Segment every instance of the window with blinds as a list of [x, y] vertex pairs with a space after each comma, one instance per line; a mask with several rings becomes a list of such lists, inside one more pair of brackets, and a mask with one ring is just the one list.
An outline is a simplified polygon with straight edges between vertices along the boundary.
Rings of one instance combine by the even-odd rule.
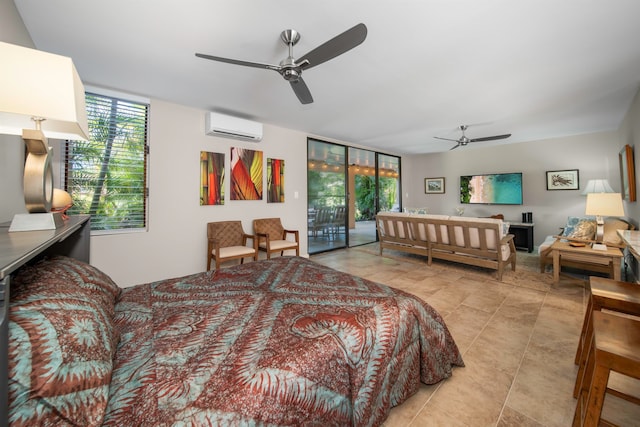
[[66, 176], [65, 189], [70, 193], [74, 203], [68, 214], [91, 214], [91, 231], [118, 232], [145, 230], [147, 223], [147, 158], [148, 152], [147, 131], [149, 104], [89, 92], [85, 94], [90, 141], [67, 141], [65, 159]]

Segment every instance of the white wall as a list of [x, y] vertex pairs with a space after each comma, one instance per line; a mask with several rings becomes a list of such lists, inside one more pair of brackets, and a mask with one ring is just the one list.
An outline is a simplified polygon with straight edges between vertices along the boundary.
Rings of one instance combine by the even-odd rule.
[[[536, 246], [546, 235], [557, 234], [559, 227], [565, 223], [568, 215], [584, 215], [585, 199], [580, 190], [546, 191], [546, 171], [573, 169], [579, 169], [580, 188], [583, 189], [589, 179], [607, 178], [615, 190], [620, 191], [618, 156], [620, 137], [618, 132], [607, 132], [523, 143], [481, 147], [481, 143], [442, 153], [414, 156], [403, 160], [403, 166], [410, 162], [409, 173], [404, 173], [403, 184], [408, 197], [404, 201], [404, 207], [427, 207], [429, 212], [455, 215], [455, 208], [462, 206], [459, 201], [459, 179], [461, 175], [486, 173], [523, 172], [523, 205], [514, 206], [500, 205], [464, 205], [465, 211], [464, 216], [486, 216], [499, 213], [504, 214], [507, 221], [521, 222], [521, 212], [532, 212], [535, 225], [534, 236]], [[445, 177], [445, 194], [424, 194], [424, 177]]]
[[[20, 136], [6, 135], [0, 134], [0, 220], [2, 222], [10, 220], [15, 213], [25, 212], [22, 186], [25, 144]], [[33, 48], [33, 43], [12, 0], [0, 0], [0, 41]]]
[[[111, 235], [93, 235], [91, 243], [91, 262], [111, 276], [120, 286], [125, 286], [204, 271], [206, 267], [206, 223], [211, 221], [230, 220], [241, 220], [246, 231], [253, 232], [252, 219], [266, 217], [281, 217], [285, 228], [300, 230], [302, 256], [307, 254], [306, 230], [306, 134], [265, 124], [263, 140], [258, 143], [208, 136], [204, 133], [204, 111], [152, 99], [150, 112], [149, 207], [149, 232]], [[230, 147], [241, 147], [263, 151], [265, 175], [267, 158], [277, 158], [285, 160], [285, 203], [266, 203], [266, 192], [262, 201], [230, 201]], [[225, 153], [225, 204], [217, 206], [199, 206], [200, 151]]]
[[627, 144], [631, 146], [634, 150], [635, 174], [636, 192], [637, 202], [625, 202], [625, 211], [628, 216], [635, 219], [640, 222], [640, 171], [637, 166], [640, 155], [640, 90], [639, 90], [620, 128], [620, 141], [618, 150], [620, 150]]

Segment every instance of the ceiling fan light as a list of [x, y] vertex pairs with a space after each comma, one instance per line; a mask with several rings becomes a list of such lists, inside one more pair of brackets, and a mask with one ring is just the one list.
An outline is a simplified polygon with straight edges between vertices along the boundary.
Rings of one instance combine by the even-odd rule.
[[283, 70], [282, 75], [286, 81], [297, 81], [300, 77], [300, 72], [297, 70], [292, 68], [288, 68]]

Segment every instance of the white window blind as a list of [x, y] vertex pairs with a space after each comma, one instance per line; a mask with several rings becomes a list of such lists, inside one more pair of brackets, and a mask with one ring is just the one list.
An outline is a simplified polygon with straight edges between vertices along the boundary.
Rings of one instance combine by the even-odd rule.
[[146, 229], [147, 221], [147, 158], [148, 152], [147, 131], [149, 104], [95, 93], [85, 92], [90, 141], [68, 141], [66, 145], [65, 165], [66, 169], [66, 189], [71, 195], [75, 204], [67, 213], [74, 214], [91, 214], [91, 229], [95, 231], [116, 232], [142, 230]]

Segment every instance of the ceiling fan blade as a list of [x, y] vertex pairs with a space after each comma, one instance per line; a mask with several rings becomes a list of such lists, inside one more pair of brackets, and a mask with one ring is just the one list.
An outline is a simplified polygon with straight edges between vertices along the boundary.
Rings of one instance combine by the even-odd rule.
[[458, 142], [460, 141], [458, 139], [454, 139], [439, 137], [435, 136], [434, 138], [444, 140]]
[[448, 151], [450, 151], [459, 147], [460, 146], [462, 145], [459, 143], [453, 147]]
[[503, 139], [507, 138], [511, 136], [511, 134], [506, 134], [502, 135], [499, 135], [495, 136], [485, 137], [470, 139], [470, 142], [479, 142], [495, 140]]
[[313, 98], [304, 80], [300, 77], [295, 81], [290, 81], [291, 86], [294, 92], [302, 104], [308, 104], [313, 103]]
[[204, 54], [196, 53], [195, 55], [200, 58], [212, 60], [232, 64], [245, 66], [257, 68], [268, 69], [276, 71], [280, 71], [281, 67], [276, 65], [267, 64], [245, 61], [226, 58], [220, 57]]
[[301, 66], [304, 69], [308, 69], [330, 60], [352, 49], [360, 44], [366, 39], [367, 33], [367, 27], [361, 23], [340, 34], [309, 52], [297, 60], [298, 63], [308, 60], [310, 64]]

